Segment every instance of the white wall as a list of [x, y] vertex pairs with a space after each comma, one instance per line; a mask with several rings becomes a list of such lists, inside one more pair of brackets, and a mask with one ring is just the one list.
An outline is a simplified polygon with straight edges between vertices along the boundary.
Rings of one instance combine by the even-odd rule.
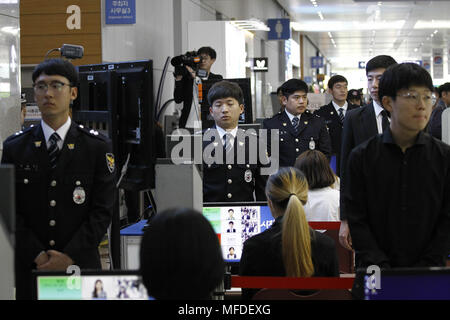
[[[173, 1], [163, 0], [136, 0], [136, 24], [132, 25], [109, 25], [105, 24], [104, 9], [104, 1], [102, 1], [102, 58], [103, 62], [116, 62], [138, 60], [153, 59], [153, 81], [155, 100], [164, 65], [168, 56], [174, 57], [174, 24], [173, 15], [174, 17]], [[162, 99], [162, 103], [173, 98], [173, 68], [169, 68], [166, 74], [165, 84]]]
[[[14, 4], [1, 4], [0, 9], [0, 93], [0, 159], [3, 147], [2, 142], [10, 135], [19, 130], [20, 126], [20, 59], [19, 28], [19, 3]], [[6, 236], [7, 234], [2, 223], [0, 223], [0, 251], [1, 255], [0, 264], [0, 300], [10, 300], [14, 298], [14, 250]]]
[[3, 146], [2, 144], [5, 139], [12, 134], [18, 131], [20, 127], [20, 49], [19, 34], [19, 5], [17, 4], [2, 4], [0, 7], [0, 157]]

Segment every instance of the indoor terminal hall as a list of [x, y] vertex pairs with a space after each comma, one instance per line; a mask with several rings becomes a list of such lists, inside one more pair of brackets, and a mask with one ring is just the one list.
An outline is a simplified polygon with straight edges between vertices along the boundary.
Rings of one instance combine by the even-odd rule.
[[[215, 318], [247, 314], [271, 315], [270, 304], [277, 300], [450, 300], [450, 110], [450, 1], [296, 0], [2, 0], [0, 6], [0, 300], [178, 300], [177, 314]], [[210, 300], [223, 304], [223, 308], [194, 307], [187, 302]]]

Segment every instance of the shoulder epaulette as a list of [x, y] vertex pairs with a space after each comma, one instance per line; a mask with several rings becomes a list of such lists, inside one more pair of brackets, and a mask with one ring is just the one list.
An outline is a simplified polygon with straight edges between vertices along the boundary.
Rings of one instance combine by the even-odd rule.
[[24, 135], [24, 134], [28, 133], [33, 129], [34, 125], [31, 125], [31, 126], [22, 130], [16, 132], [8, 137], [5, 141], [5, 142], [8, 141], [13, 140], [19, 137]]
[[101, 133], [100, 133], [94, 129], [86, 128], [81, 124], [77, 126], [77, 129], [81, 132], [95, 138], [97, 138], [103, 141], [104, 141], [109, 138], [108, 137]]

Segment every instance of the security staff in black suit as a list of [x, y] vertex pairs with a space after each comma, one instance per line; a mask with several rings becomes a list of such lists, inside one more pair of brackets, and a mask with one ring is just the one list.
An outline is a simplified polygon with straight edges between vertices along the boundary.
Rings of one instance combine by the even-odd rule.
[[[208, 92], [208, 101], [211, 105], [210, 112], [215, 122], [214, 126], [204, 131], [203, 136], [203, 202], [229, 202], [258, 201], [266, 201], [264, 190], [266, 178], [262, 173], [263, 164], [267, 164], [266, 160], [260, 161], [258, 138], [256, 134], [249, 134], [238, 128], [238, 120], [240, 115], [244, 110], [242, 90], [237, 84], [225, 81], [221, 81], [214, 84]], [[266, 155], [265, 149], [262, 154]]]
[[[174, 99], [176, 103], [183, 103], [183, 107], [180, 119], [179, 120], [179, 128], [195, 128], [193, 121], [200, 120], [200, 114], [189, 117], [191, 112], [193, 100], [193, 88], [194, 80], [197, 75], [191, 67], [187, 66], [185, 68], [175, 72], [175, 80]], [[201, 80], [213, 80], [215, 79], [220, 80], [224, 78], [220, 75], [209, 72], [216, 59], [216, 51], [210, 47], [201, 47], [196, 53], [202, 58], [198, 68], [203, 71], [206, 75], [201, 77]]]
[[60, 59], [49, 59], [38, 65], [32, 74], [35, 100], [43, 117], [40, 124], [8, 138], [4, 143], [2, 163], [14, 164], [16, 169], [16, 242], [15, 255], [16, 299], [30, 299], [32, 290], [31, 275], [32, 269], [66, 271], [70, 265], [76, 265], [80, 268], [99, 269], [101, 264], [98, 246], [104, 236], [111, 221], [114, 197], [114, 158], [109, 140], [93, 130], [89, 130], [75, 124], [69, 117], [69, 105], [77, 96], [78, 73], [70, 62]]
[[317, 149], [324, 153], [329, 159], [331, 156], [331, 143], [329, 134], [324, 120], [306, 109], [308, 101], [307, 99], [308, 87], [306, 83], [299, 79], [290, 79], [281, 85], [282, 97], [282, 101], [285, 109], [271, 118], [263, 120], [263, 128], [268, 130], [268, 149], [269, 155], [274, 156], [276, 151], [271, 149], [271, 129], [279, 129], [279, 167], [293, 166], [297, 157], [303, 152], [310, 149]]
[[[368, 91], [373, 101], [366, 106], [349, 111], [345, 117], [342, 134], [341, 159], [340, 171], [341, 183], [341, 191], [345, 182], [345, 172], [348, 158], [353, 148], [376, 135], [382, 133], [384, 128], [389, 126], [389, 115], [384, 109], [379, 101], [378, 94], [378, 88], [379, 82], [385, 70], [391, 65], [396, 64], [396, 62], [391, 56], [383, 55], [379, 55], [368, 61], [366, 65], [366, 75], [368, 82]], [[345, 204], [340, 200], [340, 212], [341, 224], [339, 234], [339, 242], [347, 249], [352, 250], [351, 241], [347, 220]]]
[[360, 107], [347, 102], [348, 88], [348, 81], [343, 75], [333, 75], [328, 82], [328, 91], [332, 96], [332, 100], [329, 104], [322, 106], [314, 113], [324, 119], [327, 126], [328, 127], [331, 140], [332, 152], [336, 157], [336, 174], [340, 176], [340, 155], [341, 149], [342, 131], [345, 115], [347, 111]]

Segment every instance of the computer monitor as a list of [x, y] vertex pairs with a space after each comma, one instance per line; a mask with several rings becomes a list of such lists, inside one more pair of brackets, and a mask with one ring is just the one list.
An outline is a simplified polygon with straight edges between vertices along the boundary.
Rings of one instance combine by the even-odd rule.
[[3, 228], [2, 232], [3, 231], [9, 240], [12, 247], [14, 247], [15, 231], [15, 170], [13, 165], [7, 164], [2, 164], [0, 167], [0, 192], [1, 196], [0, 205], [0, 228]]
[[[250, 78], [234, 78], [230, 79], [222, 79], [226, 81], [237, 83], [243, 92], [244, 98], [244, 112], [240, 116], [239, 120], [239, 124], [247, 123], [248, 124], [253, 123], [252, 100], [251, 87], [251, 83]], [[202, 81], [202, 101], [200, 102], [201, 108], [201, 115], [202, 125], [203, 129], [210, 128], [214, 124], [214, 120], [211, 118], [209, 109], [210, 107], [207, 97], [209, 90], [213, 84], [222, 80], [214, 79]]]
[[378, 276], [374, 273], [369, 273], [365, 270], [358, 270], [355, 277], [354, 286], [352, 291], [355, 298], [366, 300], [450, 300], [450, 267], [431, 267], [429, 268], [402, 268], [381, 270]]
[[[104, 133], [112, 139], [117, 166], [120, 171], [126, 163], [128, 169], [120, 184], [121, 188], [134, 191], [149, 189], [154, 187], [154, 166], [156, 159], [156, 142], [154, 130], [155, 114], [153, 99], [153, 67], [152, 60], [143, 60], [78, 66], [80, 82], [79, 87], [79, 97], [74, 101], [73, 112], [74, 121], [85, 123], [89, 126], [94, 122], [105, 123]], [[95, 127], [93, 129], [103, 129]]]
[[229, 263], [239, 263], [242, 254], [243, 243], [249, 238], [259, 233], [264, 231], [271, 226], [274, 221], [269, 208], [266, 202], [243, 202], [241, 203], [204, 203], [203, 210], [203, 214], [212, 225], [219, 239], [222, 250], [224, 260]]
[[[59, 272], [49, 272], [33, 271], [34, 295], [34, 300], [148, 300], [152, 298], [148, 296], [147, 291], [143, 283], [138, 271], [128, 270], [87, 270], [81, 272], [80, 276]], [[99, 290], [94, 290], [97, 286]]]

